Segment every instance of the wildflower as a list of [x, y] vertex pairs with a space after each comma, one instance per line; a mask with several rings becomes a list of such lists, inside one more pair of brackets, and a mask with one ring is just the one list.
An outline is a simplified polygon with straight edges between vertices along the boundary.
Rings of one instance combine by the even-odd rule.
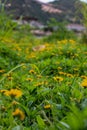
[[72, 79], [73, 75], [68, 73], [66, 75], [67, 77], [71, 77]]
[[22, 92], [20, 90], [16, 89], [10, 89], [12, 90], [8, 90], [3, 93], [7, 96], [16, 97], [17, 98], [21, 96], [22, 94]]
[[33, 79], [31, 78], [27, 78], [26, 81], [33, 81]]
[[14, 78], [10, 76], [9, 75], [8, 80], [12, 80]]
[[66, 73], [61, 71], [61, 72], [58, 73], [61, 75], [66, 75]]
[[6, 71], [4, 70], [0, 70], [0, 73], [4, 73]]
[[37, 75], [37, 78], [42, 78], [42, 75]]
[[63, 78], [58, 76], [52, 78], [56, 81], [60, 81], [59, 82], [63, 81]]
[[25, 54], [29, 54], [29, 48], [26, 48], [25, 52], [27, 53]]
[[67, 40], [65, 39], [63, 40], [61, 40], [60, 43], [62, 44], [66, 44], [67, 42]]
[[12, 114], [13, 116], [17, 116], [21, 119], [19, 120], [24, 120], [25, 118], [25, 114], [24, 114], [22, 110], [21, 112], [21, 110], [17, 108]]
[[43, 82], [39, 82], [34, 86], [38, 86], [36, 87], [43, 85], [45, 83]]
[[30, 73], [34, 73], [36, 72], [32, 69], [28, 72]]
[[47, 109], [51, 108], [51, 105], [49, 104], [47, 105], [45, 105], [44, 108]]
[[15, 48], [20, 52], [22, 50], [19, 46], [17, 47]]
[[16, 105], [20, 103], [14, 100], [12, 103], [12, 105]]
[[48, 81], [44, 81], [44, 84], [47, 85], [48, 85]]
[[26, 59], [35, 58], [37, 56], [32, 52], [32, 53], [28, 55], [30, 56], [26, 56]]
[[58, 70], [61, 70], [62, 68], [63, 67], [58, 67]]
[[85, 78], [81, 84], [82, 87], [87, 87], [87, 77], [86, 80]]
[[87, 76], [83, 75], [82, 74], [81, 78], [86, 79], [87, 79]]
[[72, 39], [71, 39], [68, 41], [72, 44], [74, 44], [76, 42]]
[[71, 82], [67, 82], [67, 85], [71, 85]]
[[75, 71], [76, 71], [80, 70], [77, 68], [72, 69]]
[[0, 90], [1, 93], [4, 93], [9, 90]]

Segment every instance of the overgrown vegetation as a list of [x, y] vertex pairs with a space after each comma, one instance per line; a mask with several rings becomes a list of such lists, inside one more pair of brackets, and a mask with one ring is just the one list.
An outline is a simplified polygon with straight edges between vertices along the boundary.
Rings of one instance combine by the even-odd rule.
[[[6, 26], [3, 26], [0, 30], [4, 32], [3, 34], [9, 34], [6, 32], [10, 32], [9, 35], [0, 35], [1, 39], [0, 40], [0, 130], [41, 130], [49, 130], [47, 129], [54, 130], [86, 130], [87, 128], [87, 70], [87, 44], [81, 44], [75, 39], [71, 33], [69, 34], [61, 30], [59, 35], [54, 37], [54, 33], [51, 38], [43, 39], [38, 39], [33, 37], [30, 33], [25, 32], [26, 29], [24, 27], [20, 29], [17, 28], [16, 30], [12, 29], [10, 24], [9, 29], [6, 30], [2, 29]], [[4, 22], [0, 22], [1, 27], [3, 23]], [[11, 29], [11, 33], [10, 31], [9, 31]]]
[[82, 36], [82, 41], [86, 43], [87, 43], [87, 12], [86, 14], [87, 10], [87, 3], [83, 3], [82, 6], [82, 8], [81, 12], [83, 17], [82, 22], [85, 27], [85, 30]]

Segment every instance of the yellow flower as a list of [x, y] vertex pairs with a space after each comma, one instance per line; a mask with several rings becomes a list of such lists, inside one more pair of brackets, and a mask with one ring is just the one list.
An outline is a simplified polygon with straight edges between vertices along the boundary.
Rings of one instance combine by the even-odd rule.
[[42, 78], [42, 75], [37, 75], [37, 78]]
[[77, 71], [79, 70], [79, 68], [75, 68], [72, 70]]
[[18, 46], [17, 45], [16, 50], [21, 51], [22, 49]]
[[68, 73], [66, 75], [67, 77], [71, 77], [72, 79], [73, 75]]
[[51, 108], [51, 105], [49, 104], [47, 105], [45, 105], [44, 108], [47, 109]]
[[34, 73], [36, 72], [32, 69], [28, 72], [30, 73]]
[[22, 110], [21, 112], [21, 110], [17, 108], [12, 114], [13, 116], [17, 116], [21, 119], [19, 120], [24, 120], [25, 118], [25, 114], [24, 114]]
[[63, 78], [58, 76], [52, 78], [56, 81], [60, 81], [59, 82], [63, 81]]
[[27, 59], [35, 58], [36, 57], [35, 53], [31, 52], [32, 53], [28, 55], [30, 56], [26, 56], [26, 60]]
[[7, 96], [16, 97], [17, 98], [21, 96], [22, 94], [22, 92], [20, 90], [16, 89], [10, 89], [12, 90], [8, 90], [3, 93]]
[[25, 69], [28, 67], [25, 65], [23, 65], [22, 68]]
[[0, 73], [4, 73], [6, 71], [4, 70], [0, 70]]
[[61, 71], [61, 72], [58, 73], [61, 75], [66, 75], [66, 73]]
[[71, 39], [68, 41], [72, 44], [74, 44], [76, 42], [72, 39]]
[[58, 70], [61, 70], [62, 68], [63, 67], [58, 67]]
[[4, 93], [9, 90], [0, 90], [1, 93]]
[[44, 84], [44, 82], [38, 82], [38, 83], [34, 85], [37, 87], [38, 87]]
[[33, 79], [31, 78], [27, 78], [26, 81], [33, 81]]
[[87, 87], [87, 77], [86, 80], [85, 78], [81, 84], [82, 87]]
[[87, 76], [83, 75], [82, 74], [81, 78], [86, 79], [87, 79]]
[[14, 78], [10, 76], [9, 75], [8, 80], [12, 80]]

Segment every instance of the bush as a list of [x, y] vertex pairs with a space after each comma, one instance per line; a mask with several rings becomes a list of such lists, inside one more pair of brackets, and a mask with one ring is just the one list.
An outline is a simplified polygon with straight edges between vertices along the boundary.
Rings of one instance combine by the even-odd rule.
[[83, 33], [82, 36], [82, 40], [81, 38], [82, 42], [82, 43], [86, 43], [87, 45], [87, 33]]
[[44, 39], [46, 41], [52, 41], [50, 42], [58, 40], [71, 39], [76, 39], [76, 37], [74, 33], [75, 32], [69, 31], [65, 28], [61, 29], [58, 29], [58, 31], [51, 33], [53, 34], [49, 36]]

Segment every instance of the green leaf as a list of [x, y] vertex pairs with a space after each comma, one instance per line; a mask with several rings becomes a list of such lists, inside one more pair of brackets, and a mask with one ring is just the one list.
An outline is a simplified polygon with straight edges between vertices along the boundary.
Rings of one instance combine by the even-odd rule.
[[20, 126], [19, 125], [15, 127], [11, 130], [24, 130], [20, 127], [22, 126]]
[[65, 128], [70, 129], [70, 126], [64, 122], [60, 121], [60, 125], [61, 123]]
[[43, 120], [39, 114], [37, 117], [37, 121], [40, 128], [44, 128], [45, 126], [45, 124]]

